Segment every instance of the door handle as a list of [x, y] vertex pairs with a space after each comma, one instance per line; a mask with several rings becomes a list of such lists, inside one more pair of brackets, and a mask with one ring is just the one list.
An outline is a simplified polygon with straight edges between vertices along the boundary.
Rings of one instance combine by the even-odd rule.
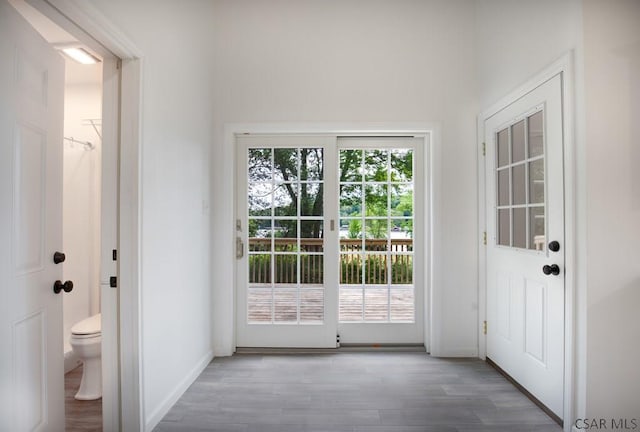
[[54, 294], [58, 294], [63, 290], [67, 293], [71, 292], [72, 291], [74, 286], [73, 282], [69, 280], [63, 283], [59, 280], [55, 280], [53, 287]]
[[553, 264], [551, 265], [544, 265], [542, 269], [544, 274], [547, 275], [551, 275], [551, 274], [555, 275], [559, 275], [560, 273], [560, 269], [558, 265], [557, 264]]
[[242, 240], [241, 237], [236, 237], [236, 258], [239, 259], [243, 258], [244, 254], [244, 245]]
[[55, 264], [59, 264], [64, 262], [66, 260], [66, 256], [64, 253], [57, 251], [56, 251], [53, 256], [53, 260]]

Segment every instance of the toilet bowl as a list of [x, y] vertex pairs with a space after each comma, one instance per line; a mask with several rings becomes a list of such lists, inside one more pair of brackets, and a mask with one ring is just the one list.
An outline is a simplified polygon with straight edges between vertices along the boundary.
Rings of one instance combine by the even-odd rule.
[[83, 400], [93, 400], [101, 398], [102, 394], [101, 353], [101, 314], [97, 314], [75, 324], [71, 329], [70, 343], [73, 351], [83, 363], [83, 372], [80, 387], [74, 399]]

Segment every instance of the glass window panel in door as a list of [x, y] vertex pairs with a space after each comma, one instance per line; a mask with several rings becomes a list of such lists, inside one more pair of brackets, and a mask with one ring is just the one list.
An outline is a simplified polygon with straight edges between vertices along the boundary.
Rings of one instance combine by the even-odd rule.
[[364, 272], [365, 284], [370, 285], [388, 284], [387, 254], [366, 254]]
[[529, 248], [535, 250], [542, 251], [546, 250], [545, 221], [544, 207], [532, 207], [528, 209], [529, 211], [530, 235], [529, 244]]
[[388, 179], [388, 160], [389, 154], [388, 150], [377, 149], [379, 150], [364, 150], [364, 165], [365, 181], [386, 182]]
[[298, 293], [297, 289], [283, 288], [274, 288], [274, 322], [297, 322], [298, 320], [297, 312], [298, 306]]
[[297, 220], [293, 219], [282, 220], [276, 219], [274, 222], [274, 251], [279, 252], [294, 252], [298, 251], [298, 231]]
[[541, 158], [529, 163], [529, 202], [532, 204], [544, 203], [545, 199], [545, 185], [544, 180], [545, 176], [544, 169], [544, 158]]
[[524, 119], [511, 126], [512, 153], [512, 163], [516, 163], [524, 160], [526, 156], [525, 155], [525, 134]]
[[501, 131], [497, 134], [497, 153], [496, 157], [497, 163], [497, 167], [502, 167], [508, 165], [510, 161], [509, 154], [509, 130], [508, 128]]
[[409, 149], [395, 149], [391, 151], [390, 180], [392, 182], [410, 182], [413, 178], [413, 150]]
[[249, 182], [271, 182], [272, 178], [272, 149], [268, 148], [253, 148], [248, 150], [248, 178]]
[[274, 212], [275, 216], [284, 216], [297, 217], [297, 206], [298, 202], [297, 198], [298, 192], [298, 185], [294, 183], [286, 183], [284, 184], [279, 184], [274, 186], [273, 200]]
[[497, 211], [498, 237], [498, 244], [504, 246], [510, 246], [511, 244], [510, 231], [511, 233], [510, 209], [500, 209]]
[[340, 284], [350, 285], [362, 283], [363, 263], [361, 254], [347, 253], [345, 254], [340, 254]]
[[267, 284], [271, 284], [271, 254], [251, 254], [248, 256], [249, 266], [249, 283], [257, 285]]
[[362, 181], [362, 174], [363, 150], [352, 150], [349, 149], [345, 150], [340, 150], [340, 182], [358, 182]]
[[248, 299], [247, 304], [248, 320], [249, 322], [268, 323], [272, 321], [272, 314], [273, 310], [272, 297], [273, 292], [271, 288], [248, 288]]
[[274, 254], [274, 280], [275, 284], [297, 284], [298, 280], [297, 266], [298, 258], [298, 254], [289, 254], [285, 255], [281, 254]]
[[389, 306], [388, 297], [388, 288], [365, 287], [364, 292], [364, 321], [384, 321], [388, 320], [388, 310]]
[[299, 187], [300, 193], [300, 216], [322, 216], [323, 212], [323, 183], [301, 183]]
[[322, 322], [324, 317], [324, 291], [317, 289], [303, 289], [299, 291], [300, 305], [300, 322], [309, 323]]
[[510, 204], [509, 195], [510, 195], [509, 180], [509, 168], [497, 171], [497, 187], [498, 191], [497, 195], [498, 199], [498, 206], [505, 206]]
[[248, 212], [249, 216], [271, 216], [272, 195], [273, 187], [271, 183], [249, 183], [248, 186], [247, 202], [248, 206]]
[[342, 184], [340, 187], [340, 216], [356, 217], [362, 215], [362, 185], [348, 184]]
[[319, 181], [323, 180], [323, 148], [301, 148], [300, 151], [301, 164], [300, 169], [300, 179], [303, 181]]
[[324, 276], [323, 272], [324, 266], [324, 259], [323, 255], [309, 254], [300, 254], [300, 266], [301, 284], [306, 285], [314, 285], [323, 284], [324, 280]]
[[367, 184], [365, 188], [365, 212], [366, 216], [387, 216], [388, 212], [388, 189], [386, 184]]
[[513, 242], [512, 246], [518, 248], [527, 248], [527, 238], [526, 227], [527, 223], [526, 208], [512, 208], [513, 216]]
[[413, 216], [413, 184], [393, 184], [389, 187], [391, 188], [390, 211], [390, 216], [400, 216], [409, 217]]
[[323, 252], [323, 220], [301, 220], [300, 223], [301, 231], [300, 236], [301, 238], [300, 243], [301, 251], [306, 252], [320, 253]]
[[537, 157], [544, 153], [543, 124], [543, 110], [528, 117], [528, 132], [529, 154], [529, 158]]
[[363, 287], [346, 287], [342, 286], [339, 291], [339, 313], [341, 321], [363, 321], [363, 305], [364, 307], [363, 298]]
[[294, 182], [298, 180], [298, 174], [299, 156], [298, 149], [294, 148], [277, 148], [273, 150], [274, 156], [274, 169], [273, 175], [276, 182]]
[[391, 285], [407, 284], [409, 285], [413, 284], [413, 255], [407, 254], [390, 254], [391, 266]]
[[414, 292], [413, 288], [397, 287], [393, 287], [390, 292], [390, 317], [391, 321], [398, 321], [411, 322], [414, 320], [415, 310], [415, 305]]
[[526, 181], [525, 164], [521, 164], [513, 167], [512, 170], [512, 190], [513, 194], [512, 201], [512, 205], [521, 205], [526, 203]]

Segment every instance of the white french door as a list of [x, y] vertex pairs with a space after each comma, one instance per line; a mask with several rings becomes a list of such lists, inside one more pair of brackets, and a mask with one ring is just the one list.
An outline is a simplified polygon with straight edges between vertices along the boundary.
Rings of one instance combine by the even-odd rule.
[[236, 232], [237, 274], [237, 347], [336, 347], [335, 290], [328, 289], [330, 282], [335, 279], [335, 266], [327, 265], [327, 261], [336, 254], [335, 238], [326, 234], [332, 228], [326, 217], [336, 211], [326, 198], [327, 191], [335, 189], [334, 167], [326, 161], [334, 159], [335, 138], [305, 136], [253, 136], [237, 138], [237, 184], [238, 188]]
[[421, 166], [424, 138], [339, 138], [338, 143], [339, 170], [338, 189], [340, 226], [339, 241], [339, 298], [338, 329], [342, 344], [422, 344], [424, 340], [423, 296], [424, 266], [413, 264], [423, 262], [424, 244], [423, 215], [421, 210], [424, 206], [424, 171]]
[[562, 87], [561, 75], [557, 75], [485, 121], [487, 203], [487, 357], [510, 375], [559, 417], [562, 419], [563, 407], [564, 357], [564, 187], [563, 174]]
[[343, 343], [423, 343], [423, 271], [412, 264], [423, 259], [424, 248], [422, 240], [423, 172], [415, 166], [421, 158], [423, 138], [339, 138], [335, 136], [268, 136], [253, 135], [236, 137], [237, 153], [236, 252], [237, 256], [236, 327], [237, 347], [335, 347], [338, 333]]

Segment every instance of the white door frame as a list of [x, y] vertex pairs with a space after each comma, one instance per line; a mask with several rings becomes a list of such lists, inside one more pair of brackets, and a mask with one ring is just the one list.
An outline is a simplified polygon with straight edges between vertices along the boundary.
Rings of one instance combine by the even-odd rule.
[[[104, 402], [111, 412], [104, 420], [108, 430], [135, 431], [144, 430], [143, 416], [141, 357], [140, 274], [140, 229], [141, 213], [140, 184], [141, 124], [142, 53], [101, 11], [88, 2], [69, 0], [25, 0], [31, 5], [97, 53], [109, 57], [115, 57], [121, 60], [120, 82], [103, 82], [103, 118], [108, 111], [111, 121], [103, 121], [103, 137], [106, 141], [110, 135], [114, 141], [120, 140], [120, 151], [113, 163], [119, 162], [118, 178], [114, 178], [116, 185], [107, 188], [106, 192], [119, 197], [116, 215], [117, 220], [103, 221], [117, 238], [118, 262], [111, 264], [112, 275], [117, 275], [118, 289], [114, 306], [119, 314], [119, 322], [114, 327], [119, 326], [119, 373], [111, 400]], [[105, 364], [103, 368], [109, 368], [117, 375], [118, 364], [112, 365]], [[112, 62], [104, 67], [119, 67]]]
[[521, 86], [479, 114], [477, 119], [478, 201], [478, 229], [480, 236], [478, 244], [479, 274], [479, 320], [478, 325], [479, 357], [486, 360], [486, 336], [483, 331], [484, 323], [486, 319], [486, 304], [487, 292], [486, 288], [487, 266], [485, 241], [486, 229], [486, 191], [484, 150], [485, 120], [492, 116], [513, 102], [519, 99], [559, 73], [562, 79], [563, 146], [564, 164], [565, 230], [565, 243], [564, 247], [565, 257], [565, 342], [564, 405], [563, 414], [565, 431], [569, 432], [573, 421], [575, 377], [574, 372], [576, 317], [576, 188], [575, 175], [576, 151], [574, 137], [574, 52], [569, 52], [540, 72]]
[[[440, 188], [440, 168], [441, 164], [440, 139], [440, 125], [435, 123], [229, 123], [224, 125], [224, 140], [221, 157], [225, 161], [233, 161], [233, 163], [225, 163], [223, 175], [226, 180], [222, 187], [222, 195], [218, 198], [224, 202], [231, 202], [235, 204], [222, 209], [228, 236], [218, 243], [220, 248], [228, 252], [228, 258], [233, 261], [235, 267], [235, 206], [236, 192], [235, 170], [237, 154], [235, 143], [236, 135], [251, 134], [287, 134], [356, 136], [426, 136], [423, 165], [428, 172], [424, 179], [426, 196], [424, 200], [425, 250], [424, 323], [425, 347], [429, 353], [440, 328], [440, 324], [431, 320], [431, 308], [439, 306], [439, 288], [432, 285], [433, 276], [432, 265], [434, 248], [432, 239], [433, 223], [433, 202], [437, 202]], [[214, 328], [215, 356], [230, 356], [236, 351], [236, 337], [235, 333], [236, 321], [236, 272], [225, 277], [225, 283], [218, 285], [225, 288], [216, 294], [217, 305]]]

